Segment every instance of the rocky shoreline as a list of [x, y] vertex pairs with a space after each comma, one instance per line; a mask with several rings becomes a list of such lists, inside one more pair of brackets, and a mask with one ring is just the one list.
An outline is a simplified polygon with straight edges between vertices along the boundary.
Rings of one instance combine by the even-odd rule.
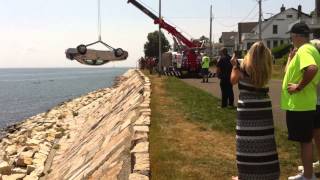
[[[139, 70], [130, 70], [120, 77], [114, 87], [98, 90], [72, 100], [65, 102], [58, 106], [53, 108], [47, 112], [36, 115], [16, 124], [9, 126], [6, 130], [6, 135], [1, 139], [0, 148], [0, 174], [1, 179], [23, 179], [27, 180], [36, 179], [100, 179], [104, 177], [113, 177], [117, 179], [149, 179], [150, 173], [148, 134], [148, 127], [150, 124], [150, 82]], [[101, 167], [104, 168], [102, 172]]]

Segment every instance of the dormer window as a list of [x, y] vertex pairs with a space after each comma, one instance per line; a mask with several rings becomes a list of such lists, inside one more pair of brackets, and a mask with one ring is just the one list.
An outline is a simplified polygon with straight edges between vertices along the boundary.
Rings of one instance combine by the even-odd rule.
[[293, 18], [293, 15], [289, 14], [285, 17], [289, 18]]

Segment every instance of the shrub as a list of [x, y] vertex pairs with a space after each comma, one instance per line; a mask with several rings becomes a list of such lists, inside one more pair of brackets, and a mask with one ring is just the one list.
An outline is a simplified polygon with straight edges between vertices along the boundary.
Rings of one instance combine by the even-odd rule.
[[289, 53], [289, 52], [292, 47], [292, 45], [290, 44], [284, 44], [282, 45], [281, 45], [277, 47], [276, 47], [271, 50], [273, 55], [277, 60], [277, 58], [281, 58], [285, 55]]

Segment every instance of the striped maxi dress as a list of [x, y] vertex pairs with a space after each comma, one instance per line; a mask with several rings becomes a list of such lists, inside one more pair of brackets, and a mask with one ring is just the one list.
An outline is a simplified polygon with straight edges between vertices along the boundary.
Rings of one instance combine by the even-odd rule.
[[238, 86], [240, 91], [237, 110], [236, 142], [238, 175], [240, 180], [275, 180], [279, 179], [280, 171], [278, 157], [274, 135], [274, 129], [271, 100], [268, 95], [269, 88], [255, 88], [249, 80], [248, 76], [244, 75], [242, 79], [240, 79]]

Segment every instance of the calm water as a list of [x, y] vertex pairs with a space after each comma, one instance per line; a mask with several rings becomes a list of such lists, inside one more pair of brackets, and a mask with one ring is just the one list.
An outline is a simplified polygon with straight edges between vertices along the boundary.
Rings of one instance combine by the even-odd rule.
[[0, 69], [0, 129], [8, 125], [45, 111], [55, 106], [60, 103], [70, 99], [87, 93], [100, 88], [109, 87], [113, 85], [114, 78], [122, 74], [128, 70], [127, 68], [118, 68], [114, 69], [102, 68], [98, 69], [88, 68], [59, 68], [55, 69]]

